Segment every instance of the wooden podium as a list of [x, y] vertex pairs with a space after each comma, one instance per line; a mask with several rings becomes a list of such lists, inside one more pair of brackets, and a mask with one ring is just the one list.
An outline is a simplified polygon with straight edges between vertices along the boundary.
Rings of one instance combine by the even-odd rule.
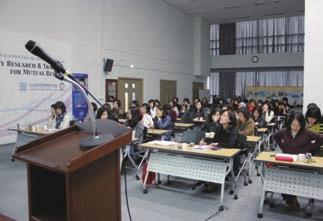
[[130, 143], [132, 138], [132, 134], [131, 130], [115, 122], [107, 120], [97, 120], [97, 130], [99, 134], [110, 134], [115, 137], [104, 144], [86, 151], [82, 150], [79, 145], [80, 139], [91, 135], [91, 123], [86, 123], [78, 124], [67, 129], [43, 137], [18, 148], [12, 157], [27, 163], [28, 194], [29, 206], [29, 220], [38, 221], [121, 221], [120, 172], [120, 157], [119, 148], [123, 145]]

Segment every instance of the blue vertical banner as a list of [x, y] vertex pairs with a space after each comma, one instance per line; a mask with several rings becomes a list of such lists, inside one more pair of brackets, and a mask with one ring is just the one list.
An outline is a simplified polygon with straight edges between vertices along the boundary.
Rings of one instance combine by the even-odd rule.
[[[82, 94], [78, 89], [73, 86], [72, 91], [72, 112], [75, 120], [78, 121], [84, 121], [88, 113], [88, 106], [86, 101]], [[72, 73], [73, 77], [83, 86], [87, 89], [88, 89], [88, 74], [82, 73]]]

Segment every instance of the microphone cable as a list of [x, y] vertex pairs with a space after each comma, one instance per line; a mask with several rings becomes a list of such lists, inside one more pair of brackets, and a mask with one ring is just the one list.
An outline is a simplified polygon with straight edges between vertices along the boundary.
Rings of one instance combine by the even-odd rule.
[[124, 154], [122, 154], [122, 166], [124, 174], [124, 181], [125, 195], [126, 203], [127, 211], [129, 218], [130, 221], [132, 221], [132, 218], [130, 210], [128, 197], [128, 193], [127, 176], [125, 162]]

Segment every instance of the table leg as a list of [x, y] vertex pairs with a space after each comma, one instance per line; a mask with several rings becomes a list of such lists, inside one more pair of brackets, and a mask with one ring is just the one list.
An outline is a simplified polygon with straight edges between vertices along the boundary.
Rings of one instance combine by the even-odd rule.
[[143, 185], [143, 192], [144, 194], [148, 193], [148, 190], [146, 189], [146, 185], [149, 173], [148, 166], [150, 165], [147, 165], [147, 168], [144, 180]]
[[[234, 158], [230, 158], [230, 160], [229, 165], [230, 163], [229, 170], [230, 171], [232, 178], [232, 189], [229, 193], [230, 195], [231, 193], [231, 195], [235, 193], [236, 183], [236, 176], [235, 178], [233, 163], [234, 165]], [[234, 199], [238, 199], [238, 195], [236, 193], [234, 196]]]
[[266, 192], [264, 188], [263, 189], [262, 195], [260, 203], [259, 212], [257, 215], [258, 218], [263, 218], [263, 209], [265, 197]]

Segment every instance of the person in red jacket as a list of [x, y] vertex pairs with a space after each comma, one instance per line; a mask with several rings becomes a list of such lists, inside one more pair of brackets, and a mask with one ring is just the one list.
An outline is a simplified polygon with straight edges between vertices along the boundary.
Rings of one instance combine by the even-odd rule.
[[[278, 145], [281, 149], [283, 153], [294, 154], [303, 154], [310, 153], [314, 155], [317, 153], [320, 147], [323, 143], [323, 136], [316, 133], [310, 131], [305, 128], [306, 123], [305, 118], [302, 113], [293, 112], [288, 119], [287, 123], [287, 127], [285, 129], [281, 130], [274, 134], [274, 139]], [[285, 210], [288, 211], [299, 210], [299, 203], [296, 196], [291, 195], [283, 194], [283, 198], [285, 201]]]

